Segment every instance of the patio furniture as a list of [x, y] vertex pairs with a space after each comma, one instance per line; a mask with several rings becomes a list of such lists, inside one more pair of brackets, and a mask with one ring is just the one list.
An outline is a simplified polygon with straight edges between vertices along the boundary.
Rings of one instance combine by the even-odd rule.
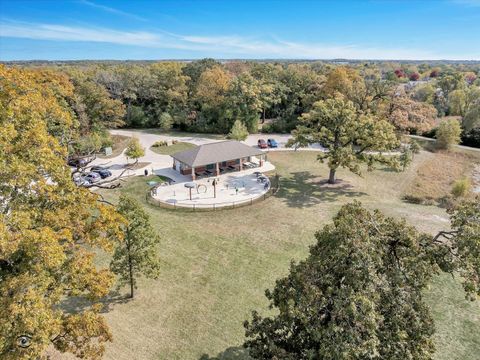
[[262, 173], [258, 171], [257, 171], [253, 173], [257, 178], [262, 175]]

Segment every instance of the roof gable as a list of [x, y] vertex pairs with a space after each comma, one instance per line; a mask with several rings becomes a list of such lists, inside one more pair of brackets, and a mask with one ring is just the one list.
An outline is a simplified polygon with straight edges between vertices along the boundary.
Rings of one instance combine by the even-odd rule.
[[191, 167], [202, 166], [219, 162], [233, 160], [246, 157], [259, 155], [263, 154], [263, 151], [244, 144], [240, 142], [231, 140], [227, 140], [198, 146], [194, 148], [176, 153], [171, 156], [175, 159]]

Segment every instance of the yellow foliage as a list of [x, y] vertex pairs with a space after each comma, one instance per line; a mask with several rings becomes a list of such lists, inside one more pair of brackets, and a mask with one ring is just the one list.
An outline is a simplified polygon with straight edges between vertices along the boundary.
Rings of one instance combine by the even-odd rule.
[[[101, 248], [108, 251], [112, 249], [112, 243], [121, 239], [122, 233], [120, 227], [124, 220], [114, 209], [99, 202], [97, 196], [85, 189], [77, 188], [72, 181], [69, 168], [66, 164], [67, 151], [63, 143], [65, 133], [74, 125], [74, 119], [62, 101], [72, 93], [71, 85], [65, 77], [51, 72], [0, 67], [0, 177], [0, 286], [0, 359], [30, 359], [39, 357], [51, 343], [61, 350], [73, 352], [86, 358], [99, 358], [103, 351], [103, 342], [111, 340], [111, 336], [103, 319], [93, 308], [72, 315], [64, 312], [61, 302], [74, 295], [93, 300], [106, 295], [114, 279], [108, 269], [98, 269], [94, 266], [92, 249]], [[20, 346], [20, 339], [27, 339], [28, 346]]]

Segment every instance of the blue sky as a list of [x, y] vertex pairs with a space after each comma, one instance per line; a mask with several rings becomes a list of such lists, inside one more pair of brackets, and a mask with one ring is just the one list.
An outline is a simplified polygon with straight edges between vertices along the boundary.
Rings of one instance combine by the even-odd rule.
[[345, 58], [354, 59], [480, 59], [480, 0], [340, 0], [336, 1], [292, 0], [209, 0], [108, 1], [102, 0], [0, 0], [0, 60], [139, 59], [193, 59], [206, 57], [223, 58], [286, 58], [319, 59]]

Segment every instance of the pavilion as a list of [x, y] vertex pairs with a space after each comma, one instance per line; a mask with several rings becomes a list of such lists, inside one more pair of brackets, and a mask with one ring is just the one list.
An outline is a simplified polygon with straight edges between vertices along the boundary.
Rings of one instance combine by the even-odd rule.
[[[257, 166], [262, 166], [266, 156], [265, 152], [237, 141], [222, 141], [201, 145], [191, 149], [175, 153], [171, 156], [173, 159], [173, 169], [184, 175], [191, 175], [193, 181], [200, 176], [218, 176], [223, 173], [229, 171], [241, 171], [245, 168], [249, 168]], [[254, 162], [252, 157], [258, 157], [259, 163]]]

